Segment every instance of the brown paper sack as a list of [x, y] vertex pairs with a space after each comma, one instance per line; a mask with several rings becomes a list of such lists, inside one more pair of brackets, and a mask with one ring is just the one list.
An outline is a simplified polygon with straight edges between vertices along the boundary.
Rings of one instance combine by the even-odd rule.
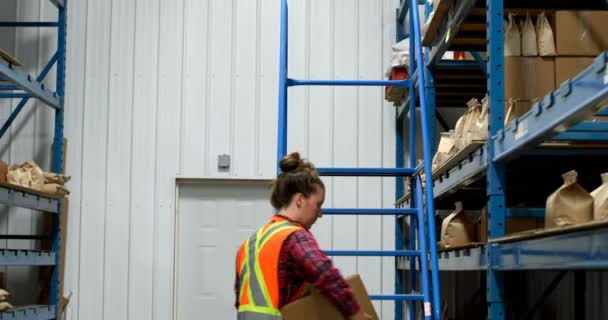
[[445, 218], [442, 223], [441, 232], [441, 241], [440, 246], [444, 248], [456, 247], [466, 245], [472, 243], [474, 240], [474, 236], [475, 224], [466, 216], [461, 202], [457, 202], [455, 211]]
[[538, 52], [540, 56], [555, 56], [556, 52], [553, 31], [546, 16], [544, 12], [542, 12], [537, 16], [536, 25], [536, 29], [538, 45]]
[[573, 170], [563, 174], [564, 184], [547, 198], [546, 205], [545, 228], [558, 227], [582, 223], [589, 221], [593, 219], [593, 213], [594, 199], [588, 192], [577, 183], [577, 172]]
[[54, 173], [52, 172], [44, 172], [44, 177], [45, 183], [49, 184], [50, 183], [54, 183], [63, 185], [70, 180], [71, 177], [66, 175]]
[[438, 146], [437, 151], [432, 161], [432, 169], [433, 171], [446, 161], [454, 152], [455, 148], [453, 134], [454, 136], [454, 130], [450, 130], [450, 132], [440, 132], [440, 141]]
[[505, 50], [504, 52], [505, 56], [521, 56], [521, 34], [516, 22], [515, 21], [514, 16], [511, 12], [508, 16], [508, 22], [504, 22], [505, 42]]
[[59, 184], [52, 183], [50, 184], [44, 184], [40, 189], [42, 192], [55, 195], [62, 196], [68, 195], [70, 193], [68, 189], [65, 187]]
[[481, 111], [476, 121], [472, 127], [470, 131], [470, 140], [486, 140], [488, 136], [488, 97], [487, 93], [482, 100]]
[[594, 199], [594, 220], [601, 220], [608, 219], [608, 173], [603, 173], [601, 176], [602, 181], [602, 185], [600, 186], [591, 193], [591, 195]]
[[529, 13], [528, 13], [522, 27], [522, 56], [538, 56], [537, 43], [537, 38], [536, 31]]

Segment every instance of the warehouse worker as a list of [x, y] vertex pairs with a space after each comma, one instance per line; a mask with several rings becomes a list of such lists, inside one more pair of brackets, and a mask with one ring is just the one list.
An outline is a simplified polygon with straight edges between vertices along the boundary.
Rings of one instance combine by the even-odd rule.
[[321, 207], [324, 201], [325, 187], [312, 163], [300, 158], [299, 153], [291, 153], [280, 161], [281, 172], [273, 183], [271, 203], [279, 212], [271, 218], [269, 222], [243, 243], [237, 253], [235, 291], [238, 320], [269, 320], [282, 319], [280, 309], [285, 305], [307, 294], [309, 284], [313, 285], [337, 307], [347, 319], [358, 320], [373, 319], [362, 311], [351, 289], [340, 273], [333, 265], [331, 260], [322, 252], [309, 229], [321, 215]]

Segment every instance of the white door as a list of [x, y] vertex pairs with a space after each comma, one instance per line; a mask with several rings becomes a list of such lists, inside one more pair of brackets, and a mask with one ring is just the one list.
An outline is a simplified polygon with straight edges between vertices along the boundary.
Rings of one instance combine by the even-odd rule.
[[270, 191], [270, 182], [257, 180], [203, 180], [196, 182], [178, 183], [178, 200], [176, 237], [175, 320], [223, 319], [222, 320], [236, 319], [236, 312], [234, 308], [235, 299], [233, 289], [235, 273], [235, 258], [238, 247], [250, 234], [266, 222], [274, 214], [269, 201]]

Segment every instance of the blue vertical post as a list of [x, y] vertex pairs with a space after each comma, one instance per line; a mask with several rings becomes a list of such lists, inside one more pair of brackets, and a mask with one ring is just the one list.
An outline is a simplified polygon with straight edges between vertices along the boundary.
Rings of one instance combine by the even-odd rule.
[[[397, 119], [396, 128], [396, 167], [400, 168], [404, 167], [404, 152], [403, 123]], [[404, 218], [395, 217], [395, 250], [404, 250], [403, 237], [403, 224], [402, 222]], [[403, 294], [403, 289], [402, 272], [398, 268], [395, 272], [395, 286], [394, 290], [395, 294]], [[396, 199], [400, 199], [405, 194], [404, 190], [403, 177], [395, 177], [396, 189]], [[402, 319], [403, 311], [403, 301], [395, 301], [395, 319]]]
[[[426, 112], [425, 116], [428, 120], [429, 140], [425, 142], [431, 145], [431, 154], [435, 154], [437, 144], [436, 141], [436, 136], [435, 103], [435, 93], [434, 78], [432, 74], [428, 68], [424, 68], [425, 78], [424, 87], [425, 85], [426, 99]], [[428, 54], [425, 56], [428, 57]]]
[[[432, 311], [434, 319], [440, 319], [440, 299], [438, 267], [436, 240], [435, 222], [435, 215], [431, 164], [433, 155], [432, 151], [435, 147], [431, 145], [431, 137], [436, 134], [430, 130], [435, 126], [430, 123], [435, 118], [427, 117], [429, 109], [425, 92], [426, 76], [425, 67], [422, 52], [422, 47], [420, 35], [420, 23], [418, 5], [417, 1], [411, 1], [410, 15], [413, 25], [414, 30], [409, 34], [413, 34], [415, 42], [415, 58], [418, 71], [419, 91], [422, 120], [423, 149], [424, 167], [426, 182], [426, 207], [427, 211], [428, 233], [431, 262], [431, 272], [433, 296], [432, 308], [426, 304], [424, 305], [425, 316]], [[422, 203], [417, 205], [422, 208]]]
[[[489, 136], [495, 136], [504, 126], [504, 58], [503, 45], [504, 41], [503, 26], [503, 0], [486, 0], [487, 8], [487, 23], [488, 27], [487, 38], [488, 47], [487, 51], [489, 55], [487, 64], [489, 97]], [[488, 229], [489, 239], [505, 235], [505, 198], [504, 194], [505, 186], [505, 169], [503, 164], [493, 162], [495, 151], [494, 144], [488, 143], [488, 158], [487, 191], [489, 200], [488, 207]], [[493, 320], [504, 320], [506, 315], [503, 300], [503, 274], [493, 269], [492, 263], [493, 249], [490, 245], [487, 250], [489, 267], [487, 273], [487, 285], [488, 319]]]
[[[404, 153], [404, 121], [396, 117], [397, 121], [396, 126], [396, 167], [404, 167], [405, 158]], [[403, 249], [403, 230], [405, 217], [401, 218], [397, 217], [395, 221], [395, 238], [396, 249], [399, 250]], [[403, 21], [399, 18], [399, 8], [396, 11], [396, 42], [399, 42], [405, 38]], [[396, 270], [395, 277], [395, 293], [400, 294], [404, 292], [403, 274], [400, 270]], [[399, 199], [404, 196], [405, 192], [403, 177], [396, 177], [396, 199]], [[394, 318], [399, 320], [403, 319], [403, 301], [395, 301], [394, 311], [395, 310]], [[413, 250], [411, 239], [411, 227], [410, 230], [410, 249]], [[409, 308], [414, 302], [408, 301]], [[410, 287], [411, 285], [411, 278], [410, 280]], [[410, 267], [410, 273], [412, 272]]]
[[[59, 6], [58, 11], [58, 38], [56, 78], [56, 91], [62, 102], [62, 108], [55, 110], [55, 126], [53, 142], [53, 172], [58, 173], [62, 173], [63, 169], [63, 133], [65, 102], [65, 71], [66, 49], [66, 39], [67, 9], [68, 1], [64, 0], [64, 7]], [[61, 226], [62, 212], [63, 201], [60, 201], [57, 209], [57, 213], [53, 215], [53, 234], [52, 249], [56, 254], [56, 263], [51, 276], [51, 284], [50, 301], [56, 308], [57, 319], [59, 319], [61, 314], [60, 301], [60, 282], [61, 258]]]
[[[410, 101], [409, 106], [409, 147], [410, 151], [409, 156], [409, 166], [414, 169], [417, 165], [417, 158], [416, 149], [417, 145], [416, 126], [416, 117], [417, 113], [416, 108], [416, 81], [410, 81], [409, 92]], [[408, 31], [409, 35], [409, 57], [410, 55], [409, 67], [410, 79], [416, 70], [416, 66], [414, 58], [415, 52], [415, 42], [413, 36], [413, 28], [412, 19], [409, 19]], [[424, 226], [424, 220], [418, 220], [419, 215], [415, 216], [410, 216], [410, 242], [412, 245], [412, 249], [415, 249], [416, 239], [416, 227], [417, 223]], [[416, 259], [410, 257], [409, 290], [410, 293], [416, 289], [416, 276], [418, 272], [416, 269]], [[416, 195], [418, 192], [414, 176], [410, 180], [410, 204], [411, 208], [422, 207], [422, 203], [418, 203]], [[416, 303], [413, 301], [409, 301], [409, 319], [416, 319]]]
[[[425, 76], [425, 84], [427, 96], [427, 101], [428, 110], [427, 115], [428, 119], [430, 119], [429, 123], [431, 135], [430, 136], [431, 140], [429, 142], [432, 147], [431, 153], [435, 154], [437, 145], [435, 131], [436, 133], [435, 108], [436, 110], [435, 99], [435, 85], [433, 73], [425, 67], [426, 78]], [[428, 18], [433, 9], [433, 4], [426, 0], [425, 5], [425, 19], [429, 19]], [[425, 52], [425, 57], [429, 57], [429, 48], [422, 48]], [[427, 63], [428, 58], [426, 58], [424, 62]]]
[[[426, 240], [424, 236], [425, 232], [424, 231], [424, 213], [421, 211], [419, 211], [417, 216], [420, 223], [418, 223], [419, 235], [419, 239], [418, 244], [420, 251], [425, 254], [420, 257], [420, 263], [421, 285], [422, 292], [424, 299], [423, 301], [424, 305], [424, 320], [431, 320], [433, 316], [428, 307], [431, 303], [429, 294], [428, 271], [428, 266], [427, 264], [428, 260], [426, 254], [427, 250], [426, 245], [427, 245]], [[414, 176], [413, 178], [416, 184], [416, 203], [424, 203], [423, 199], [421, 182], [418, 176]], [[410, 319], [416, 319], [415, 317]]]
[[287, 152], [287, 120], [288, 116], [287, 103], [288, 91], [287, 93], [288, 59], [288, 5], [287, 0], [281, 0], [281, 20], [280, 43], [280, 54], [279, 77], [279, 102], [278, 125], [278, 138], [277, 161], [277, 175], [280, 171], [280, 167], [279, 164], [281, 159]]

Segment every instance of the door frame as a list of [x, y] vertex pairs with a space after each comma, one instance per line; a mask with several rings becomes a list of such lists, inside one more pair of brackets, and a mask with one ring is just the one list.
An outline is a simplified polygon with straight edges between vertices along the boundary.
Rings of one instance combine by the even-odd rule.
[[174, 229], [173, 248], [174, 256], [173, 254], [172, 291], [172, 320], [177, 320], [177, 280], [178, 264], [179, 232], [179, 221], [180, 199], [180, 188], [186, 186], [193, 186], [224, 185], [230, 184], [235, 185], [264, 185], [269, 186], [273, 180], [272, 178], [255, 177], [216, 177], [209, 176], [211, 177], [176, 177], [175, 182], [175, 194]]

